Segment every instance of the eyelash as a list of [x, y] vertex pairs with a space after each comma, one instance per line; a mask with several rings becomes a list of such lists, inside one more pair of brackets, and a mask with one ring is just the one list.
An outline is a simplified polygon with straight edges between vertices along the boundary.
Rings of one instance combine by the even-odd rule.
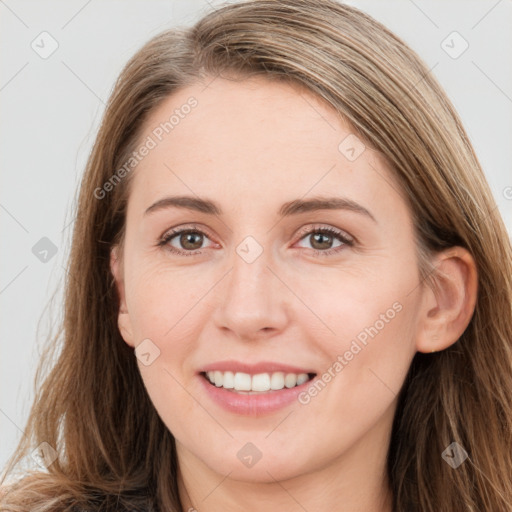
[[[299, 241], [310, 235], [319, 233], [331, 235], [339, 239], [343, 243], [340, 246], [325, 250], [309, 249], [309, 250], [313, 251], [315, 256], [327, 256], [331, 254], [336, 253], [343, 249], [344, 245], [350, 247], [354, 245], [354, 240], [346, 235], [342, 232], [330, 227], [313, 227], [313, 228], [305, 231], [301, 231]], [[181, 251], [168, 244], [170, 241], [178, 235], [189, 233], [200, 234], [209, 238], [208, 234], [195, 226], [190, 227], [172, 230], [166, 233], [159, 241], [157, 245], [161, 247], [167, 246], [167, 250], [170, 252], [178, 255], [189, 256], [201, 254], [201, 250], [199, 249], [195, 251]]]

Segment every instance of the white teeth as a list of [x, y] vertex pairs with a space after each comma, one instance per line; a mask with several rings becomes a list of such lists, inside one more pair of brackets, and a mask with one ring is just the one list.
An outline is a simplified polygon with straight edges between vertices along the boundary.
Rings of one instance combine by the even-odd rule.
[[270, 388], [273, 390], [279, 390], [284, 388], [284, 373], [282, 372], [274, 372], [271, 377]]
[[295, 386], [297, 382], [297, 375], [293, 374], [288, 374], [285, 376], [284, 383], [287, 388], [291, 388]]
[[233, 389], [234, 387], [234, 373], [229, 371], [224, 373], [223, 377], [222, 386], [227, 389]]
[[237, 372], [234, 377], [234, 388], [235, 390], [244, 391], [251, 391], [251, 377], [250, 375], [245, 373]]
[[265, 392], [271, 390], [280, 390], [284, 388], [292, 388], [309, 380], [308, 373], [295, 374], [293, 373], [275, 372], [271, 374], [267, 373], [263, 373], [252, 375], [241, 372], [234, 373], [229, 371], [225, 372], [217, 371], [208, 371], [207, 376], [211, 383], [218, 387], [222, 387], [226, 389], [233, 389], [236, 391], [246, 391]]
[[252, 380], [252, 384], [251, 391], [266, 391], [270, 390], [270, 376], [266, 373], [259, 374], [253, 375]]

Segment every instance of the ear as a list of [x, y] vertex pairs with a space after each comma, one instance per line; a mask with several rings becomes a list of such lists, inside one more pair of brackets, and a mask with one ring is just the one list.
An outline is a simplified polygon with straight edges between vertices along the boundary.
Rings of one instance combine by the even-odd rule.
[[437, 254], [433, 262], [435, 269], [430, 277], [431, 286], [425, 283], [423, 287], [423, 300], [420, 310], [419, 324], [417, 334], [416, 347], [419, 352], [429, 353], [443, 350], [455, 343], [463, 333], [471, 320], [476, 304], [478, 279], [476, 265], [472, 256], [467, 250], [461, 247], [454, 247]]
[[120, 257], [119, 246], [115, 246], [111, 249], [110, 256], [110, 268], [114, 278], [119, 298], [120, 305], [118, 315], [118, 325], [121, 335], [126, 343], [133, 348], [135, 347], [132, 327], [129, 313], [126, 304], [125, 287], [124, 280], [122, 258]]

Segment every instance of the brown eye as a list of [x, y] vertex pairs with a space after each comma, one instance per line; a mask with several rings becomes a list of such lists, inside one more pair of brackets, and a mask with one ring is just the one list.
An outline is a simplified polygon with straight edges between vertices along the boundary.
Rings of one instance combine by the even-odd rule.
[[302, 234], [301, 240], [309, 240], [311, 250], [313, 250], [316, 255], [327, 255], [338, 252], [344, 248], [344, 246], [351, 246], [354, 244], [354, 240], [346, 234], [333, 228], [327, 227], [322, 227], [320, 228], [314, 228]]
[[314, 249], [330, 249], [333, 243], [333, 235], [317, 232], [319, 233], [315, 233], [308, 235], [310, 236], [311, 244]]
[[190, 229], [178, 229], [168, 233], [161, 239], [158, 245], [166, 247], [171, 252], [183, 255], [192, 255], [197, 253], [195, 251], [204, 248], [203, 244], [206, 239], [209, 239], [207, 235], [200, 230], [195, 228], [194, 229], [188, 228]]
[[203, 241], [203, 234], [196, 232], [183, 232], [177, 237], [181, 246], [185, 249], [191, 250], [195, 250], [201, 248]]

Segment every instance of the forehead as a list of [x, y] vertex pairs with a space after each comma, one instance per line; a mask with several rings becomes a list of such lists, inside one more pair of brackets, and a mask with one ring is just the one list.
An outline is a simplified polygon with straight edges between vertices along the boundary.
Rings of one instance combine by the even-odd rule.
[[237, 198], [249, 201], [278, 196], [301, 197], [310, 191], [315, 194], [339, 192], [346, 194], [370, 196], [376, 192], [385, 170], [382, 158], [367, 147], [356, 160], [347, 158], [343, 141], [347, 140], [362, 144], [355, 136], [354, 131], [333, 108], [304, 88], [259, 77], [231, 80], [218, 77], [211, 81], [192, 85], [178, 91], [164, 100], [151, 114], [145, 124], [141, 141], [152, 140], [151, 148], [138, 164], [135, 172], [133, 193], [146, 203], [167, 192], [223, 197], [227, 201]]
[[[230, 80], [218, 77], [205, 84], [196, 84], [181, 90], [166, 99], [151, 115], [145, 125], [145, 132], [149, 133], [160, 126], [164, 129], [158, 150], [153, 152], [155, 156], [168, 149], [175, 149], [186, 142], [186, 146], [180, 147], [196, 158], [214, 156], [218, 158], [227, 153], [231, 158], [239, 156], [246, 159], [248, 152], [259, 155], [259, 159], [275, 157], [278, 152], [299, 160], [306, 152], [311, 157], [311, 149], [332, 145], [336, 149], [340, 118], [334, 110], [321, 103], [320, 99], [296, 86], [258, 77], [242, 80]], [[167, 125], [169, 133], [165, 132], [166, 124], [171, 118], [175, 112], [171, 130]], [[185, 105], [192, 100], [197, 105], [189, 109]], [[180, 110], [189, 112], [180, 115]]]

